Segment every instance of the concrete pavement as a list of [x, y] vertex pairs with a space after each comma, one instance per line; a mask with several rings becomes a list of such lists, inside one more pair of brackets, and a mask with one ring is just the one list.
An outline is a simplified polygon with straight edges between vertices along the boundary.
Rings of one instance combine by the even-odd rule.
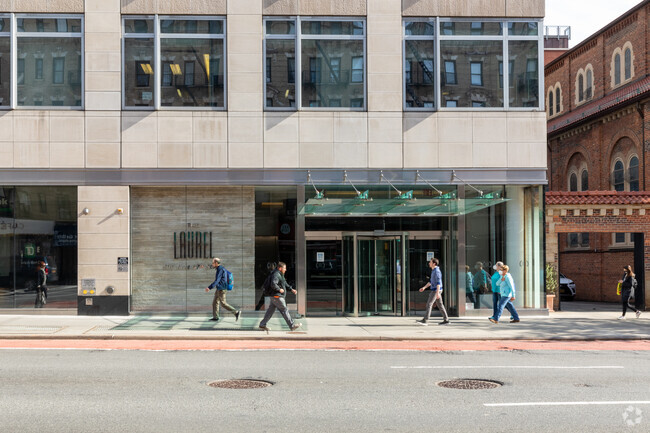
[[491, 324], [486, 317], [451, 318], [451, 325], [438, 326], [439, 319], [433, 316], [428, 327], [418, 326], [414, 321], [420, 317], [394, 317], [386, 316], [354, 317], [310, 317], [297, 319], [303, 326], [298, 331], [290, 332], [278, 313], [269, 323], [271, 330], [269, 334], [257, 329], [262, 314], [245, 311], [237, 323], [232, 315], [224, 315], [219, 323], [209, 321], [209, 314], [199, 315], [166, 315], [98, 316], [9, 314], [0, 316], [0, 339], [134, 339], [149, 340], [153, 339], [232, 340], [262, 339], [279, 340], [326, 340], [331, 341], [382, 340], [650, 340], [650, 312], [644, 313], [640, 319], [635, 319], [632, 312], [625, 321], [616, 320], [620, 313], [616, 304], [574, 303], [563, 303], [564, 310], [542, 317], [523, 316], [520, 323], [512, 324], [505, 320], [497, 325]]

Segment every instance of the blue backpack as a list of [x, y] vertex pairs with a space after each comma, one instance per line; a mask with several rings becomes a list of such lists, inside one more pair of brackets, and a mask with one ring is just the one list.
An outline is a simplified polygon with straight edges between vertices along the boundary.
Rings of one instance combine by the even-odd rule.
[[224, 269], [226, 275], [226, 279], [227, 283], [226, 282], [227, 288], [227, 290], [230, 291], [233, 289], [234, 285], [234, 280], [233, 275], [230, 271], [225, 268]]

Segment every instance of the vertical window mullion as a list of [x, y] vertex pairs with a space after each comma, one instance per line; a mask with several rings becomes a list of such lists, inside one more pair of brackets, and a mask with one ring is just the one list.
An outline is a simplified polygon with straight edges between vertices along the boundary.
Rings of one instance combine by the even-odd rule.
[[10, 105], [12, 109], [16, 109], [17, 105], [17, 22], [16, 15], [12, 13], [11, 16], [10, 41], [10, 81], [11, 85], [10, 94]]
[[154, 78], [154, 85], [153, 89], [154, 97], [154, 110], [160, 110], [161, 106], [161, 60], [160, 51], [161, 47], [160, 40], [160, 24], [159, 15], [155, 14], [154, 17], [154, 49], [153, 56], [154, 72], [153, 70]]

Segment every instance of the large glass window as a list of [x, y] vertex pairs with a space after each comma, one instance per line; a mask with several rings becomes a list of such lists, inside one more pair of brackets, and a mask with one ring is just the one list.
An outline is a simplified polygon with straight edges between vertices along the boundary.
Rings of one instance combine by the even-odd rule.
[[[150, 109], [163, 107], [212, 108], [225, 108], [225, 23], [223, 19], [206, 17], [177, 19], [165, 17], [124, 17], [124, 48], [123, 52], [124, 72], [124, 108], [146, 107]], [[157, 76], [161, 72], [159, 86], [156, 84]]]
[[[540, 35], [538, 22], [471, 21], [438, 18], [434, 19], [405, 19], [404, 24], [404, 106], [406, 110], [442, 107], [502, 109], [506, 108], [541, 109], [540, 86]], [[433, 73], [427, 74], [429, 67]], [[425, 99], [432, 99], [428, 104]]]
[[[265, 97], [267, 109], [297, 109], [309, 107], [352, 108], [364, 109], [365, 105], [365, 21], [354, 19], [326, 20], [304, 20], [297, 18], [292, 20], [269, 19], [265, 20], [265, 50], [264, 57], [266, 62]], [[300, 54], [301, 62], [296, 64], [296, 53]], [[297, 89], [301, 95], [296, 95]]]
[[0, 308], [34, 308], [36, 293], [34, 289], [37, 275], [36, 266], [39, 261], [44, 261], [47, 278], [48, 294], [47, 301], [43, 308], [77, 308], [77, 187], [22, 187], [0, 186]]
[[[17, 80], [16, 106], [52, 106], [82, 107], [82, 58], [83, 46], [82, 42], [83, 22], [81, 17], [28, 15], [16, 15], [16, 60]], [[0, 17], [0, 79], [0, 105], [10, 105], [9, 59], [11, 58], [9, 49], [10, 17]]]

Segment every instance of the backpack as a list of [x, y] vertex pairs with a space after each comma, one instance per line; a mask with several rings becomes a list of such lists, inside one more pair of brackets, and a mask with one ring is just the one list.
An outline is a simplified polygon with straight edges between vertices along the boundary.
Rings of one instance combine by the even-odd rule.
[[273, 289], [272, 286], [272, 280], [273, 276], [275, 273], [275, 271], [272, 271], [267, 277], [264, 282], [262, 286], [263, 294], [266, 296], [271, 296], [275, 294]]
[[234, 280], [233, 275], [230, 271], [225, 268], [224, 268], [226, 279], [226, 288], [229, 292], [230, 291], [233, 289], [234, 285]]

